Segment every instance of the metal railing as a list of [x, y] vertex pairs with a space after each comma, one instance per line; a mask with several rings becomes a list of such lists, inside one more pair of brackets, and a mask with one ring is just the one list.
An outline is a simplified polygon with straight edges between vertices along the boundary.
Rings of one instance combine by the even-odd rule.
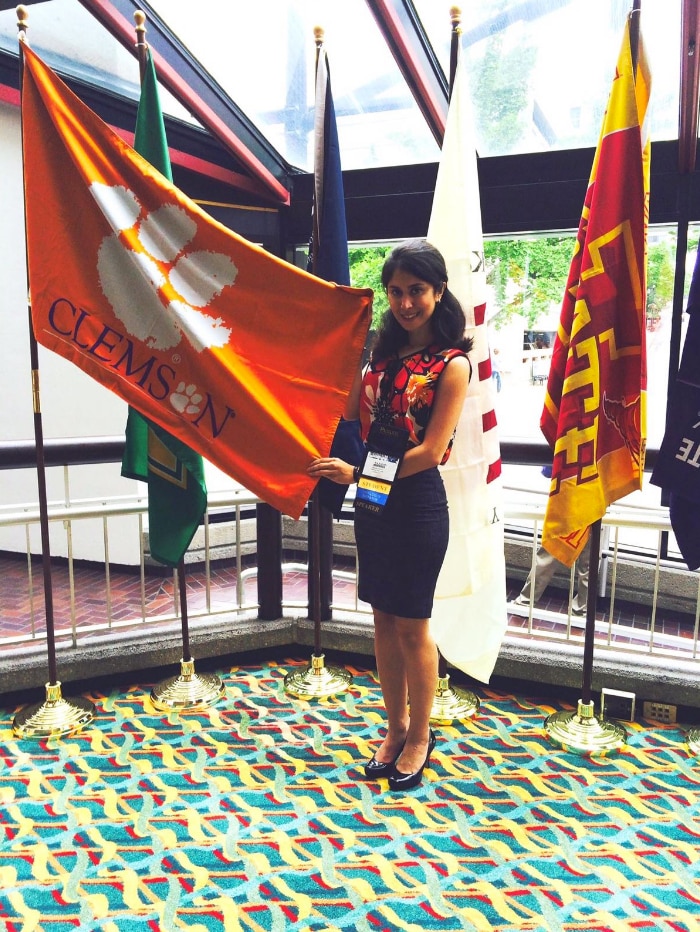
[[[634, 505], [618, 502], [609, 508], [603, 519], [598, 591], [588, 596], [596, 599], [596, 643], [617, 652], [697, 661], [700, 611], [700, 576], [687, 571], [679, 560], [662, 556], [667, 550], [666, 539], [671, 531], [667, 509]], [[559, 574], [564, 596], [558, 609], [510, 604], [509, 612], [526, 623], [521, 627], [511, 619], [510, 633], [535, 639], [583, 643], [585, 619], [574, 614], [573, 606], [576, 589], [576, 574], [574, 567]], [[531, 527], [531, 537], [526, 545], [530, 561], [529, 569], [535, 570], [535, 555], [545, 513], [545, 502], [535, 503], [523, 507], [511, 503], [506, 516], [507, 522], [527, 522]], [[641, 550], [630, 546], [630, 540], [646, 537], [646, 546]], [[531, 500], [538, 495], [527, 490]]]
[[[48, 503], [50, 527], [63, 526], [66, 556], [54, 561], [54, 597], [60, 600], [62, 610], [55, 622], [56, 637], [75, 651], [98, 636], [113, 633], [136, 640], [151, 637], [154, 631], [178, 631], [180, 614], [177, 581], [148, 563], [145, 499], [136, 497], [107, 500], [70, 500], [69, 465], [51, 466], [64, 470], [65, 501]], [[700, 577], [664, 556], [670, 527], [667, 509], [638, 507], [621, 502], [610, 508], [602, 524], [609, 531], [601, 562], [602, 590], [597, 594], [596, 639], [602, 646], [623, 653], [697, 661], [700, 611]], [[192, 597], [188, 596], [188, 615], [194, 627], [257, 617], [264, 594], [256, 589], [270, 556], [259, 551], [258, 498], [243, 489], [210, 495], [205, 520], [186, 568]], [[26, 542], [26, 568], [23, 585], [15, 562], [4, 583], [5, 593], [11, 575], [13, 604], [25, 607], [8, 618], [0, 607], [0, 646], [18, 651], [35, 649], [46, 636], [42, 627], [43, 587], [31, 543], [39, 517], [38, 507], [32, 503], [0, 509], [0, 528], [21, 528]], [[527, 489], [529, 501], [524, 504], [517, 488], [506, 489], [506, 548], [509, 578], [519, 582], [533, 566], [546, 498]], [[574, 581], [568, 577], [568, 597], [557, 608], [509, 604], [509, 636], [537, 641], [582, 643], [584, 622], [571, 614]], [[346, 562], [334, 570], [333, 614], [366, 626], [370, 608], [357, 600], [355, 568]], [[139, 563], [129, 570], [114, 566], [110, 558], [110, 524], [127, 516], [133, 519]], [[85, 521], [101, 521], [101, 551], [87, 564], [73, 556], [73, 539], [76, 526]], [[293, 589], [285, 582], [281, 603], [283, 612], [306, 616], [309, 608], [303, 584]], [[278, 569], [286, 581], [292, 574], [303, 580], [306, 564], [284, 560], [284, 545]], [[646, 546], [635, 553], [623, 539], [631, 533], [646, 536]], [[104, 446], [106, 461], [93, 451], [87, 453], [87, 462], [114, 461], [115, 445]], [[26, 465], [14, 445], [12, 466]], [[558, 592], [567, 586], [566, 577], [559, 573]], [[59, 458], [69, 459], [65, 443]], [[536, 450], [531, 461], [540, 459]]]
[[[142, 498], [125, 497], [121, 499], [50, 502], [48, 510], [49, 528], [63, 527], [66, 557], [52, 558], [52, 597], [64, 610], [55, 619], [56, 638], [69, 638], [74, 649], [91, 637], [113, 631], [131, 631], [134, 637], [148, 637], [154, 626], [161, 630], [179, 627], [180, 610], [176, 570], [170, 576], [166, 569], [149, 566], [145, 544], [147, 537], [144, 518], [147, 513], [147, 501]], [[204, 619], [215, 624], [218, 617], [256, 617], [259, 605], [256, 593], [254, 598], [245, 582], [258, 571], [245, 566], [243, 526], [253, 520], [259, 499], [245, 490], [235, 491], [210, 495], [200, 535], [202, 556], [192, 567], [197, 591], [192, 599], [188, 598], [188, 615], [194, 627]], [[39, 508], [33, 503], [0, 510], [0, 529], [21, 528], [26, 542], [25, 587], [22, 592], [18, 571], [13, 572], [12, 602], [27, 609], [24, 624], [15, 610], [10, 620], [0, 618], [0, 645], [22, 646], [46, 639], [42, 623], [45, 602], [44, 585], [38, 562], [41, 554], [32, 552], [32, 530], [39, 525]], [[125, 517], [136, 518], [134, 547], [138, 549], [138, 565], [115, 568], [110, 559], [110, 522]], [[74, 557], [73, 539], [76, 524], [96, 520], [102, 523], [102, 551], [89, 562]], [[212, 526], [229, 528], [225, 548], [231, 555], [226, 558], [226, 575], [219, 574], [213, 565]], [[6, 581], [15, 560], [5, 555]], [[114, 582], [117, 574], [120, 580], [118, 602]]]

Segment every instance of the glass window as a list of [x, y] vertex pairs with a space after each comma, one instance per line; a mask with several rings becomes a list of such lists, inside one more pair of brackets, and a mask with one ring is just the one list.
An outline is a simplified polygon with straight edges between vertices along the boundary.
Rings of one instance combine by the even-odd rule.
[[[501, 370], [501, 390], [497, 395], [497, 413], [501, 437], [542, 441], [539, 423], [562, 301], [575, 241], [574, 233], [512, 238], [486, 238], [485, 254], [490, 294], [489, 304], [491, 344], [498, 352], [498, 363]], [[675, 230], [658, 226], [649, 228], [647, 284], [647, 440], [650, 447], [658, 448], [664, 435], [676, 242]], [[687, 262], [694, 262], [695, 252], [691, 252]], [[697, 248], [697, 235], [690, 240]]]
[[[211, 0], [203, 27], [186, 0], [154, 0], [152, 7], [286, 160], [303, 170], [312, 171], [313, 74], [315, 57], [314, 26], [323, 26], [329, 58], [344, 170], [437, 161], [440, 151], [364, 0], [331, 3], [317, 0], [273, 0], [266, 4]], [[462, 13], [463, 40], [475, 106], [477, 151], [483, 156], [596, 146], [630, 0], [473, 0]], [[139, 94], [136, 60], [77, 0], [52, 0], [30, 6], [30, 43], [56, 69], [136, 100]], [[676, 139], [679, 104], [680, 0], [644, 0], [642, 30], [653, 75], [650, 120], [652, 139]], [[450, 32], [449, 6], [429, 0], [413, 0], [444, 72], [448, 73]], [[0, 12], [0, 47], [15, 52], [18, 48], [15, 9]], [[161, 87], [162, 108], [168, 114], [195, 123], [188, 111]]]
[[[463, 6], [462, 18], [463, 43], [474, 102], [478, 153], [485, 156], [596, 146], [620, 48], [625, 19], [631, 7], [629, 0], [503, 0], [481, 0]], [[676, 139], [678, 133], [680, 33], [681, 0], [643, 0], [641, 28], [652, 76], [650, 127], [652, 139]], [[448, 74], [451, 25], [448, 8], [431, 0], [413, 1], [444, 70]]]
[[[51, 67], [62, 74], [74, 77], [92, 85], [108, 89], [129, 99], [138, 100], [140, 93], [139, 71], [137, 58], [121, 45], [77, 0], [52, 0], [48, 2], [31, 5], [29, 9], [28, 32], [29, 44]], [[12, 9], [0, 13], [0, 47], [12, 53], [18, 53], [17, 24], [16, 11]], [[196, 121], [164, 87], [160, 86], [159, 90], [162, 108], [165, 113], [197, 125]]]
[[271, 3], [232, 3], [228, 0], [213, 0], [207, 6], [207, 21], [213, 28], [197, 28], [191, 2], [184, 0], [154, 0], [153, 7], [229, 95], [289, 162], [304, 170], [313, 171], [313, 128], [315, 49], [314, 26], [323, 27], [344, 170], [437, 161], [440, 151], [402, 76], [364, 0], [345, 0], [341, 3], [311, 3], [306, 0], [275, 0]]

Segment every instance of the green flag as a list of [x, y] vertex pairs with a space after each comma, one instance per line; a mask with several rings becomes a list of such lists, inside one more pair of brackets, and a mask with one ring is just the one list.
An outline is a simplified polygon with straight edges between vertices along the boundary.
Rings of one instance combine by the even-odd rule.
[[[148, 482], [148, 504], [150, 552], [154, 559], [169, 566], [177, 566], [186, 552], [206, 509], [207, 495], [202, 457], [159, 427], [147, 420], [133, 408], [129, 408], [126, 430], [126, 445], [122, 465], [122, 476]], [[151, 56], [148, 51], [137, 116], [134, 148], [171, 182], [172, 175], [164, 124], [158, 93], [155, 69]]]

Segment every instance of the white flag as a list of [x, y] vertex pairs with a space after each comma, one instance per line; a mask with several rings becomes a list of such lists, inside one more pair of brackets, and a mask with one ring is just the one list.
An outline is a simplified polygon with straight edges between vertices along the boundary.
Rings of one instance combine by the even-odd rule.
[[450, 458], [441, 471], [446, 486], [450, 518], [450, 538], [446, 558], [438, 581], [430, 629], [442, 655], [449, 663], [487, 684], [496, 662], [507, 623], [505, 565], [500, 451], [497, 432], [486, 317], [486, 291], [481, 214], [476, 157], [466, 73], [460, 47], [427, 237], [428, 241], [442, 252], [448, 268], [449, 288], [461, 302], [467, 318], [467, 334], [475, 339], [471, 357], [473, 373]]

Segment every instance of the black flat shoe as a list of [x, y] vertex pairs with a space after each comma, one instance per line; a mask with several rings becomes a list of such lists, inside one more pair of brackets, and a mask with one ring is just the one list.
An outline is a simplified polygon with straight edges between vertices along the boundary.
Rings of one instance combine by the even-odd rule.
[[389, 789], [393, 791], [402, 791], [412, 789], [421, 783], [423, 771], [429, 762], [429, 760], [436, 743], [436, 736], [430, 728], [428, 747], [426, 757], [423, 763], [419, 769], [413, 773], [405, 774], [395, 768], [388, 778]]
[[365, 778], [373, 780], [387, 777], [394, 772], [394, 765], [403, 750], [403, 744], [400, 749], [392, 761], [388, 762], [377, 762], [375, 754], [364, 766], [364, 774]]

